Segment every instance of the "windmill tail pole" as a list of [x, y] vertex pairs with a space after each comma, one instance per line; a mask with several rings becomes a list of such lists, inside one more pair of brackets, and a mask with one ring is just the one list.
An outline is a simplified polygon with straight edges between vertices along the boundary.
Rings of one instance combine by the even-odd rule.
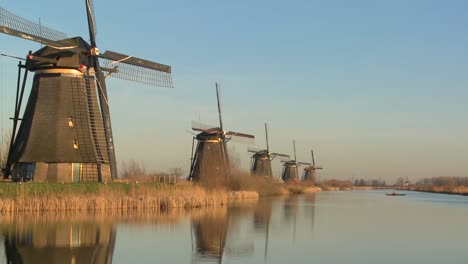
[[26, 83], [27, 79], [28, 73], [27, 67], [23, 76], [23, 81], [21, 87], [21, 92], [20, 89], [21, 69], [26, 67], [22, 65], [21, 60], [18, 67], [17, 91], [16, 96], [15, 109], [13, 121], [13, 128], [11, 136], [8, 154], [6, 166], [3, 170], [4, 178], [8, 178], [11, 173], [12, 160], [13, 150], [13, 145], [15, 141], [17, 126], [23, 98]]
[[[194, 165], [194, 143], [196, 138], [194, 137], [192, 137], [192, 145], [191, 158], [191, 162], [189, 175], [187, 179], [188, 180], [190, 180], [192, 178], [192, 174]], [[198, 144], [197, 147], [198, 149]]]

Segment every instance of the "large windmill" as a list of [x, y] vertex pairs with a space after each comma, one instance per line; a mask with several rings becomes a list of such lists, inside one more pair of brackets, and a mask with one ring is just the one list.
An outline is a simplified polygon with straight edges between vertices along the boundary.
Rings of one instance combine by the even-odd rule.
[[271, 161], [276, 157], [290, 158], [290, 155], [283, 154], [279, 153], [270, 153], [269, 147], [268, 134], [268, 130], [267, 123], [265, 123], [266, 147], [266, 149], [262, 150], [255, 149], [251, 148], [248, 149], [248, 152], [253, 153], [251, 160], [251, 174], [259, 176], [265, 176], [272, 177]]
[[[191, 165], [188, 180], [207, 182], [215, 181], [230, 174], [230, 166], [226, 143], [232, 139], [243, 139], [250, 143], [255, 139], [253, 135], [230, 131], [225, 131], [223, 127], [219, 90], [218, 82], [216, 84], [216, 90], [218, 111], [219, 123], [219, 127], [206, 125], [196, 122], [192, 122], [192, 130], [202, 132], [193, 137], [192, 152]], [[198, 142], [194, 153], [194, 141], [198, 140]]]
[[320, 166], [316, 166], [315, 163], [314, 154], [313, 150], [311, 150], [312, 164], [311, 166], [308, 166], [304, 168], [303, 182], [304, 181], [308, 181], [316, 184], [317, 178], [316, 170], [324, 169]]
[[[12, 175], [13, 180], [64, 181], [105, 181], [118, 177], [105, 77], [111, 76], [156, 86], [172, 87], [171, 67], [111, 51], [100, 53], [96, 43], [96, 27], [92, 0], [85, 0], [90, 42], [89, 44], [81, 37], [67, 38], [66, 34], [40, 25], [15, 15], [0, 7], [0, 31], [6, 34], [38, 42], [47, 45], [34, 53], [29, 52], [25, 64], [19, 64], [17, 93], [13, 121], [13, 130], [7, 164], [3, 169], [5, 178]], [[30, 95], [22, 118], [19, 117], [21, 109], [28, 71], [35, 72]], [[22, 85], [20, 82], [22, 70], [24, 71]], [[101, 61], [105, 67], [101, 67]]]
[[283, 162], [284, 162], [283, 166], [282, 179], [284, 182], [293, 181], [299, 181], [298, 168], [301, 165], [311, 165], [311, 163], [299, 162], [298, 161], [297, 162], [295, 141], [293, 139], [294, 156], [294, 160], [282, 161]]

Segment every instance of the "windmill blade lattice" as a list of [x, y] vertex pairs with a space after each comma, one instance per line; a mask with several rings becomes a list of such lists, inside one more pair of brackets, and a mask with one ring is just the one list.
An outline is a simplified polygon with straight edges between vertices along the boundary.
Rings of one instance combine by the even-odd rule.
[[0, 8], [0, 32], [29, 40], [41, 43], [46, 45], [59, 47], [63, 47], [69, 45], [65, 42], [60, 42], [60, 40], [67, 39], [67, 34], [38, 24], [34, 22], [21, 17], [14, 14], [1, 7]]
[[215, 130], [219, 130], [219, 128], [215, 126], [209, 125], [195, 121], [192, 121], [192, 130], [196, 131], [207, 132], [214, 132]]
[[94, 36], [98, 35], [97, 34], [96, 20], [95, 16], [94, 5], [94, 1], [92, 0], [85, 0], [87, 1], [87, 5], [86, 5], [89, 10], [90, 18], [91, 21], [90, 22]]
[[171, 88], [173, 88], [173, 85], [171, 73], [171, 67], [166, 65], [161, 64], [111, 51], [107, 51], [99, 56], [102, 62], [103, 70], [112, 71], [111, 76], [122, 79], [146, 84], [156, 86]]
[[249, 145], [254, 144], [254, 138], [238, 136], [233, 135], [235, 136], [229, 136], [229, 141], [232, 142], [230, 141], [234, 142]]
[[247, 138], [254, 139], [255, 136], [253, 135], [237, 132], [229, 131], [230, 132], [226, 132], [226, 135], [230, 136], [241, 137]]
[[226, 136], [228, 136], [230, 141], [236, 142], [239, 143], [251, 145], [254, 144], [254, 138], [256, 138], [252, 135], [243, 133], [228, 131], [230, 132], [226, 132]]
[[273, 156], [284, 158], [288, 158], [289, 160], [290, 156], [290, 155], [278, 153], [271, 153], [272, 157]]
[[248, 152], [255, 153], [256, 153], [263, 150], [261, 150], [261, 149], [255, 146], [248, 146]]

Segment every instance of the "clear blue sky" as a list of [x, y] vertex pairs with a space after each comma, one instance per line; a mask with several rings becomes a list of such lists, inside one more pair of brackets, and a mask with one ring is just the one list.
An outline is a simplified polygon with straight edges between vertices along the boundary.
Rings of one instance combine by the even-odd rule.
[[[468, 1], [440, 1], [423, 0], [289, 1], [264, 0], [250, 1], [103, 1], [95, 0], [99, 47], [153, 60], [173, 66], [175, 89], [152, 87], [114, 79], [109, 81], [111, 110], [118, 160], [139, 159], [149, 170], [166, 170], [173, 167], [188, 168], [192, 136], [186, 132], [192, 119], [212, 124], [217, 123], [214, 81], [221, 81], [224, 121], [226, 128], [257, 135], [257, 145], [264, 146], [263, 121], [269, 124], [272, 151], [292, 153], [292, 138], [297, 140], [299, 160], [309, 161], [310, 147], [315, 149], [317, 162], [325, 167], [322, 176], [346, 179], [352, 177], [383, 177], [390, 181], [400, 176], [416, 177], [446, 175], [468, 176], [468, 40]], [[43, 24], [74, 35], [87, 35], [84, 1], [0, 1], [1, 6], [21, 16], [36, 20], [40, 17]], [[10, 128], [9, 119], [13, 106], [17, 61], [2, 58], [3, 129]], [[0, 52], [24, 56], [29, 49], [36, 49], [40, 45], [1, 34]], [[247, 170], [249, 161], [243, 145], [231, 145]], [[280, 162], [274, 162], [276, 172], [280, 171]]]

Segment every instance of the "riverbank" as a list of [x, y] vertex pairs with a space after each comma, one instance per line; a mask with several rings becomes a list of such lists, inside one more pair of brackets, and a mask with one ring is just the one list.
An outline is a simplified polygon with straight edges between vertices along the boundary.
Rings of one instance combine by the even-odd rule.
[[468, 186], [440, 186], [426, 185], [422, 185], [420, 186], [416, 186], [400, 187], [395, 189], [401, 190], [405, 190], [422, 192], [447, 194], [458, 195], [468, 196]]
[[320, 191], [320, 188], [302, 184], [282, 184], [269, 180], [248, 180], [238, 179], [231, 186], [207, 187], [185, 181], [181, 181], [175, 184], [147, 183], [110, 183], [106, 184], [96, 183], [20, 183], [4, 182], [0, 183], [0, 212], [54, 211], [95, 210], [144, 210], [148, 209], [159, 210], [166, 210], [170, 208], [198, 208], [225, 205], [229, 203], [242, 201], [257, 200], [262, 196], [281, 195], [308, 193]]

